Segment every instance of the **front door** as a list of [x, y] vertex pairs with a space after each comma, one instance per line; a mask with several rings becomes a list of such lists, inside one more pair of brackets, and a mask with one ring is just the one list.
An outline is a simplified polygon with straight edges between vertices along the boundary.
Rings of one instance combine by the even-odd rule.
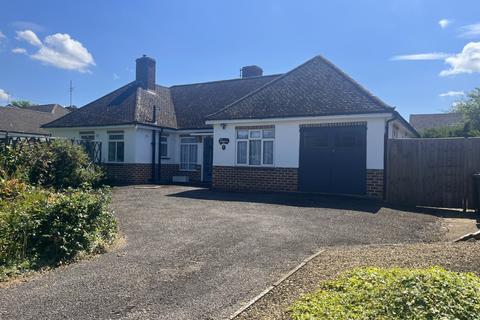
[[354, 125], [350, 126], [314, 127], [301, 128], [300, 155], [299, 178], [299, 187], [300, 191], [340, 194], [353, 194], [364, 195], [366, 190], [366, 125]]
[[213, 155], [213, 138], [209, 136], [203, 138], [203, 181], [207, 182], [211, 182], [212, 180]]

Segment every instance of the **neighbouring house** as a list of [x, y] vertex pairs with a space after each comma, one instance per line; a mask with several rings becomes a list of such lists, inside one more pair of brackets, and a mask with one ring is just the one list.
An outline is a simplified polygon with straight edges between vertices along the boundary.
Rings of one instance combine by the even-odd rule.
[[429, 129], [444, 127], [450, 127], [464, 124], [464, 120], [462, 114], [453, 112], [451, 113], [425, 114], [414, 114], [410, 115], [409, 123], [419, 132]]
[[156, 68], [154, 59], [144, 56], [136, 60], [136, 80], [44, 126], [54, 134], [67, 137], [102, 141], [102, 158], [109, 176], [121, 183], [172, 182], [210, 182], [213, 188], [226, 190], [304, 192], [352, 194], [382, 197], [383, 187], [384, 152], [387, 136], [400, 138], [415, 137], [419, 135], [395, 110], [367, 91], [326, 59], [317, 56], [285, 74], [265, 75], [259, 66], [242, 67], [242, 78], [166, 87], [156, 84], [155, 77]]
[[25, 136], [38, 137], [49, 136], [52, 134], [41, 126], [59, 118], [69, 113], [69, 111], [63, 107], [57, 104], [48, 104], [46, 105], [37, 105], [21, 108], [15, 107], [8, 105], [4, 107], [0, 107], [0, 135], [4, 137], [7, 133], [11, 136]]

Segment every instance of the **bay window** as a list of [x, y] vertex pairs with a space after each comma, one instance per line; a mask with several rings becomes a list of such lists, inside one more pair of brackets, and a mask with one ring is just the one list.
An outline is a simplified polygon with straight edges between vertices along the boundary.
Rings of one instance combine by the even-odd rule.
[[197, 160], [197, 149], [198, 151], [197, 138], [195, 137], [180, 137], [180, 170], [196, 170]]
[[269, 166], [273, 165], [274, 142], [275, 134], [274, 128], [269, 128], [265, 129], [237, 129], [236, 154], [236, 161], [238, 165], [262, 166], [261, 165]]

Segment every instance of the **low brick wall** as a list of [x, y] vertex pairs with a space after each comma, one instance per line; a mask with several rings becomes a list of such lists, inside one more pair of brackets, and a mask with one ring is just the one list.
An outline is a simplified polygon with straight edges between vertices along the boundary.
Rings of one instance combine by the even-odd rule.
[[384, 184], [384, 170], [380, 169], [367, 169], [367, 184], [366, 188], [367, 196], [374, 198], [383, 198]]
[[[115, 184], [144, 184], [152, 182], [152, 164], [141, 164], [109, 163], [102, 165], [106, 170], [108, 180]], [[172, 176], [189, 176], [189, 182], [195, 183], [201, 181], [201, 166], [198, 164], [195, 171], [179, 171], [179, 164], [161, 164], [161, 182], [172, 182]], [[158, 164], [155, 170], [158, 170]]]
[[104, 164], [103, 166], [106, 170], [108, 180], [115, 184], [143, 184], [151, 182], [152, 172], [152, 164], [128, 164], [122, 163], [114, 164], [110, 163], [108, 164]]
[[196, 182], [200, 182], [201, 180], [201, 169], [202, 169], [201, 165], [197, 165], [195, 170], [193, 171], [180, 171], [179, 164], [162, 164], [161, 167], [161, 179], [159, 179], [163, 182], [171, 182], [173, 176], [188, 176], [189, 178], [189, 182], [195, 183]]
[[298, 192], [298, 170], [295, 168], [272, 168], [250, 167], [218, 166], [213, 166], [213, 176], [212, 187], [216, 189], [236, 191], [251, 191], [274, 192]]

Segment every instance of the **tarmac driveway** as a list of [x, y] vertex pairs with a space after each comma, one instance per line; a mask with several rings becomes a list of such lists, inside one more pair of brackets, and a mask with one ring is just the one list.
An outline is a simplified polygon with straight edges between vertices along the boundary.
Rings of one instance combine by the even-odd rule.
[[113, 205], [127, 243], [114, 251], [36, 276], [23, 283], [16, 283], [6, 288], [0, 288], [0, 319], [222, 319], [228, 316], [322, 246], [435, 241], [444, 239], [445, 230], [440, 219], [432, 215], [406, 212], [384, 208], [371, 201], [299, 195], [221, 193], [191, 187], [163, 186], [155, 189], [128, 187], [116, 188], [113, 193]]

